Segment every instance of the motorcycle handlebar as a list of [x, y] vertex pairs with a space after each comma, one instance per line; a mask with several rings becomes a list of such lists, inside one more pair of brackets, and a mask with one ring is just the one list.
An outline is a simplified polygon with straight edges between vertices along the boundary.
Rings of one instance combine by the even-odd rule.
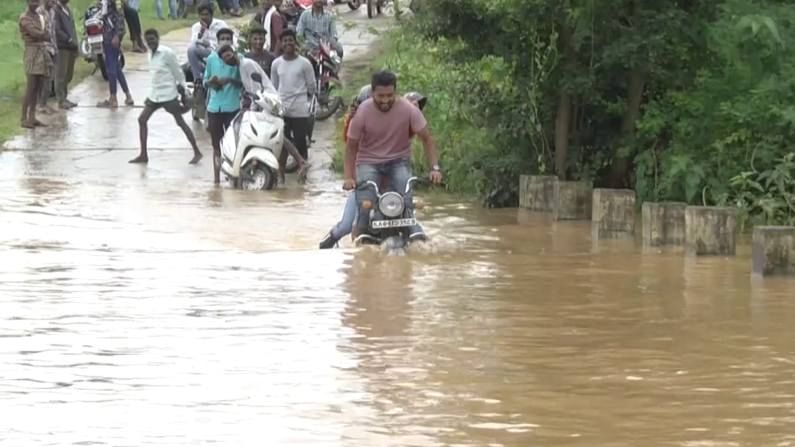
[[[404, 194], [408, 194], [413, 188], [415, 184], [427, 185], [430, 184], [429, 179], [412, 176], [408, 181], [405, 189]], [[357, 183], [354, 190], [361, 190], [370, 187], [374, 190], [377, 195], [381, 195], [379, 187], [377, 183], [371, 180], [361, 182]]]

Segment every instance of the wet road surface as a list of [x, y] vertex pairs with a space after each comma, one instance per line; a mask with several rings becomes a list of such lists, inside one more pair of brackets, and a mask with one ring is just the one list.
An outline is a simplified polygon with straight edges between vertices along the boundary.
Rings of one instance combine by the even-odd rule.
[[[190, 154], [177, 131], [165, 125], [154, 132], [157, 147], [147, 168], [125, 164], [135, 151], [134, 125], [124, 129], [111, 122], [133, 123], [136, 112], [81, 110], [67, 116], [80, 130], [16, 139], [17, 151], [0, 152], [0, 396], [3, 412], [1, 446], [282, 446], [641, 446], [795, 446], [795, 280], [751, 280], [747, 245], [737, 258], [686, 259], [678, 253], [645, 253], [632, 241], [591, 242], [589, 223], [551, 223], [546, 218], [512, 210], [485, 210], [454, 198], [426, 195], [420, 215], [434, 240], [432, 246], [404, 257], [388, 257], [374, 250], [315, 250], [317, 240], [339, 216], [344, 199], [338, 179], [323, 166], [330, 143], [319, 142], [313, 155], [317, 162], [306, 186], [293, 183], [271, 194], [213, 188], [207, 157], [198, 168], [187, 164]], [[85, 84], [86, 97], [97, 88]]]

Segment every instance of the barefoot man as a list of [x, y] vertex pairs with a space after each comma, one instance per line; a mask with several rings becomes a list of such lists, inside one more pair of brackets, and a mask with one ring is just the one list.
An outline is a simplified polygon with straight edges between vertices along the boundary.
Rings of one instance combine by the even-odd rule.
[[152, 77], [150, 94], [145, 102], [145, 108], [138, 118], [140, 143], [141, 152], [139, 156], [129, 162], [132, 163], [148, 163], [147, 147], [148, 129], [147, 124], [154, 112], [162, 108], [173, 116], [176, 123], [182, 130], [193, 148], [194, 155], [189, 164], [197, 164], [203, 156], [199, 150], [193, 133], [182, 116], [182, 109], [179, 102], [179, 92], [178, 87], [185, 88], [185, 79], [181, 68], [173, 51], [169, 48], [159, 44], [159, 34], [155, 29], [150, 29], [145, 32], [146, 43], [150, 50], [150, 72]]

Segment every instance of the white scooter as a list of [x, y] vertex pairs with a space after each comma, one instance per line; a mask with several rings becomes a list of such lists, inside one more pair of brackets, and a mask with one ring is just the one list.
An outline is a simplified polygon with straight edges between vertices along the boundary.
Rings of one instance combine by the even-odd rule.
[[[239, 113], [227, 129], [221, 141], [221, 151], [222, 155], [221, 170], [233, 184], [237, 188], [248, 190], [271, 190], [276, 185], [279, 167], [278, 160], [283, 149], [284, 135], [283, 106], [278, 94], [266, 92], [264, 87], [255, 95], [247, 94], [251, 100], [250, 110]], [[254, 73], [251, 78], [262, 85], [262, 79], [258, 73]]]

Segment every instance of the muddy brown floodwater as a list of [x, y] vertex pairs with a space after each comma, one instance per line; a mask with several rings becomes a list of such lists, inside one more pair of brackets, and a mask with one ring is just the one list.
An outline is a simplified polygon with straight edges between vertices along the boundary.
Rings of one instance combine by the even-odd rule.
[[[434, 240], [430, 248], [398, 258], [367, 249], [315, 250], [317, 240], [339, 216], [344, 200], [338, 179], [326, 169], [328, 141], [312, 152], [316, 163], [306, 186], [293, 184], [271, 194], [212, 188], [208, 165], [188, 166], [188, 149], [154, 151], [149, 168], [126, 165], [135, 150], [44, 146], [0, 153], [0, 445], [13, 447], [74, 446], [424, 446], [795, 446], [795, 281], [785, 279], [751, 280], [747, 246], [736, 258], [688, 259], [676, 253], [643, 253], [635, 242], [591, 242], [588, 222], [558, 224], [513, 210], [486, 210], [451, 198], [426, 196], [420, 215]], [[100, 121], [92, 131], [104, 135]], [[167, 125], [153, 132], [168, 135]]]

